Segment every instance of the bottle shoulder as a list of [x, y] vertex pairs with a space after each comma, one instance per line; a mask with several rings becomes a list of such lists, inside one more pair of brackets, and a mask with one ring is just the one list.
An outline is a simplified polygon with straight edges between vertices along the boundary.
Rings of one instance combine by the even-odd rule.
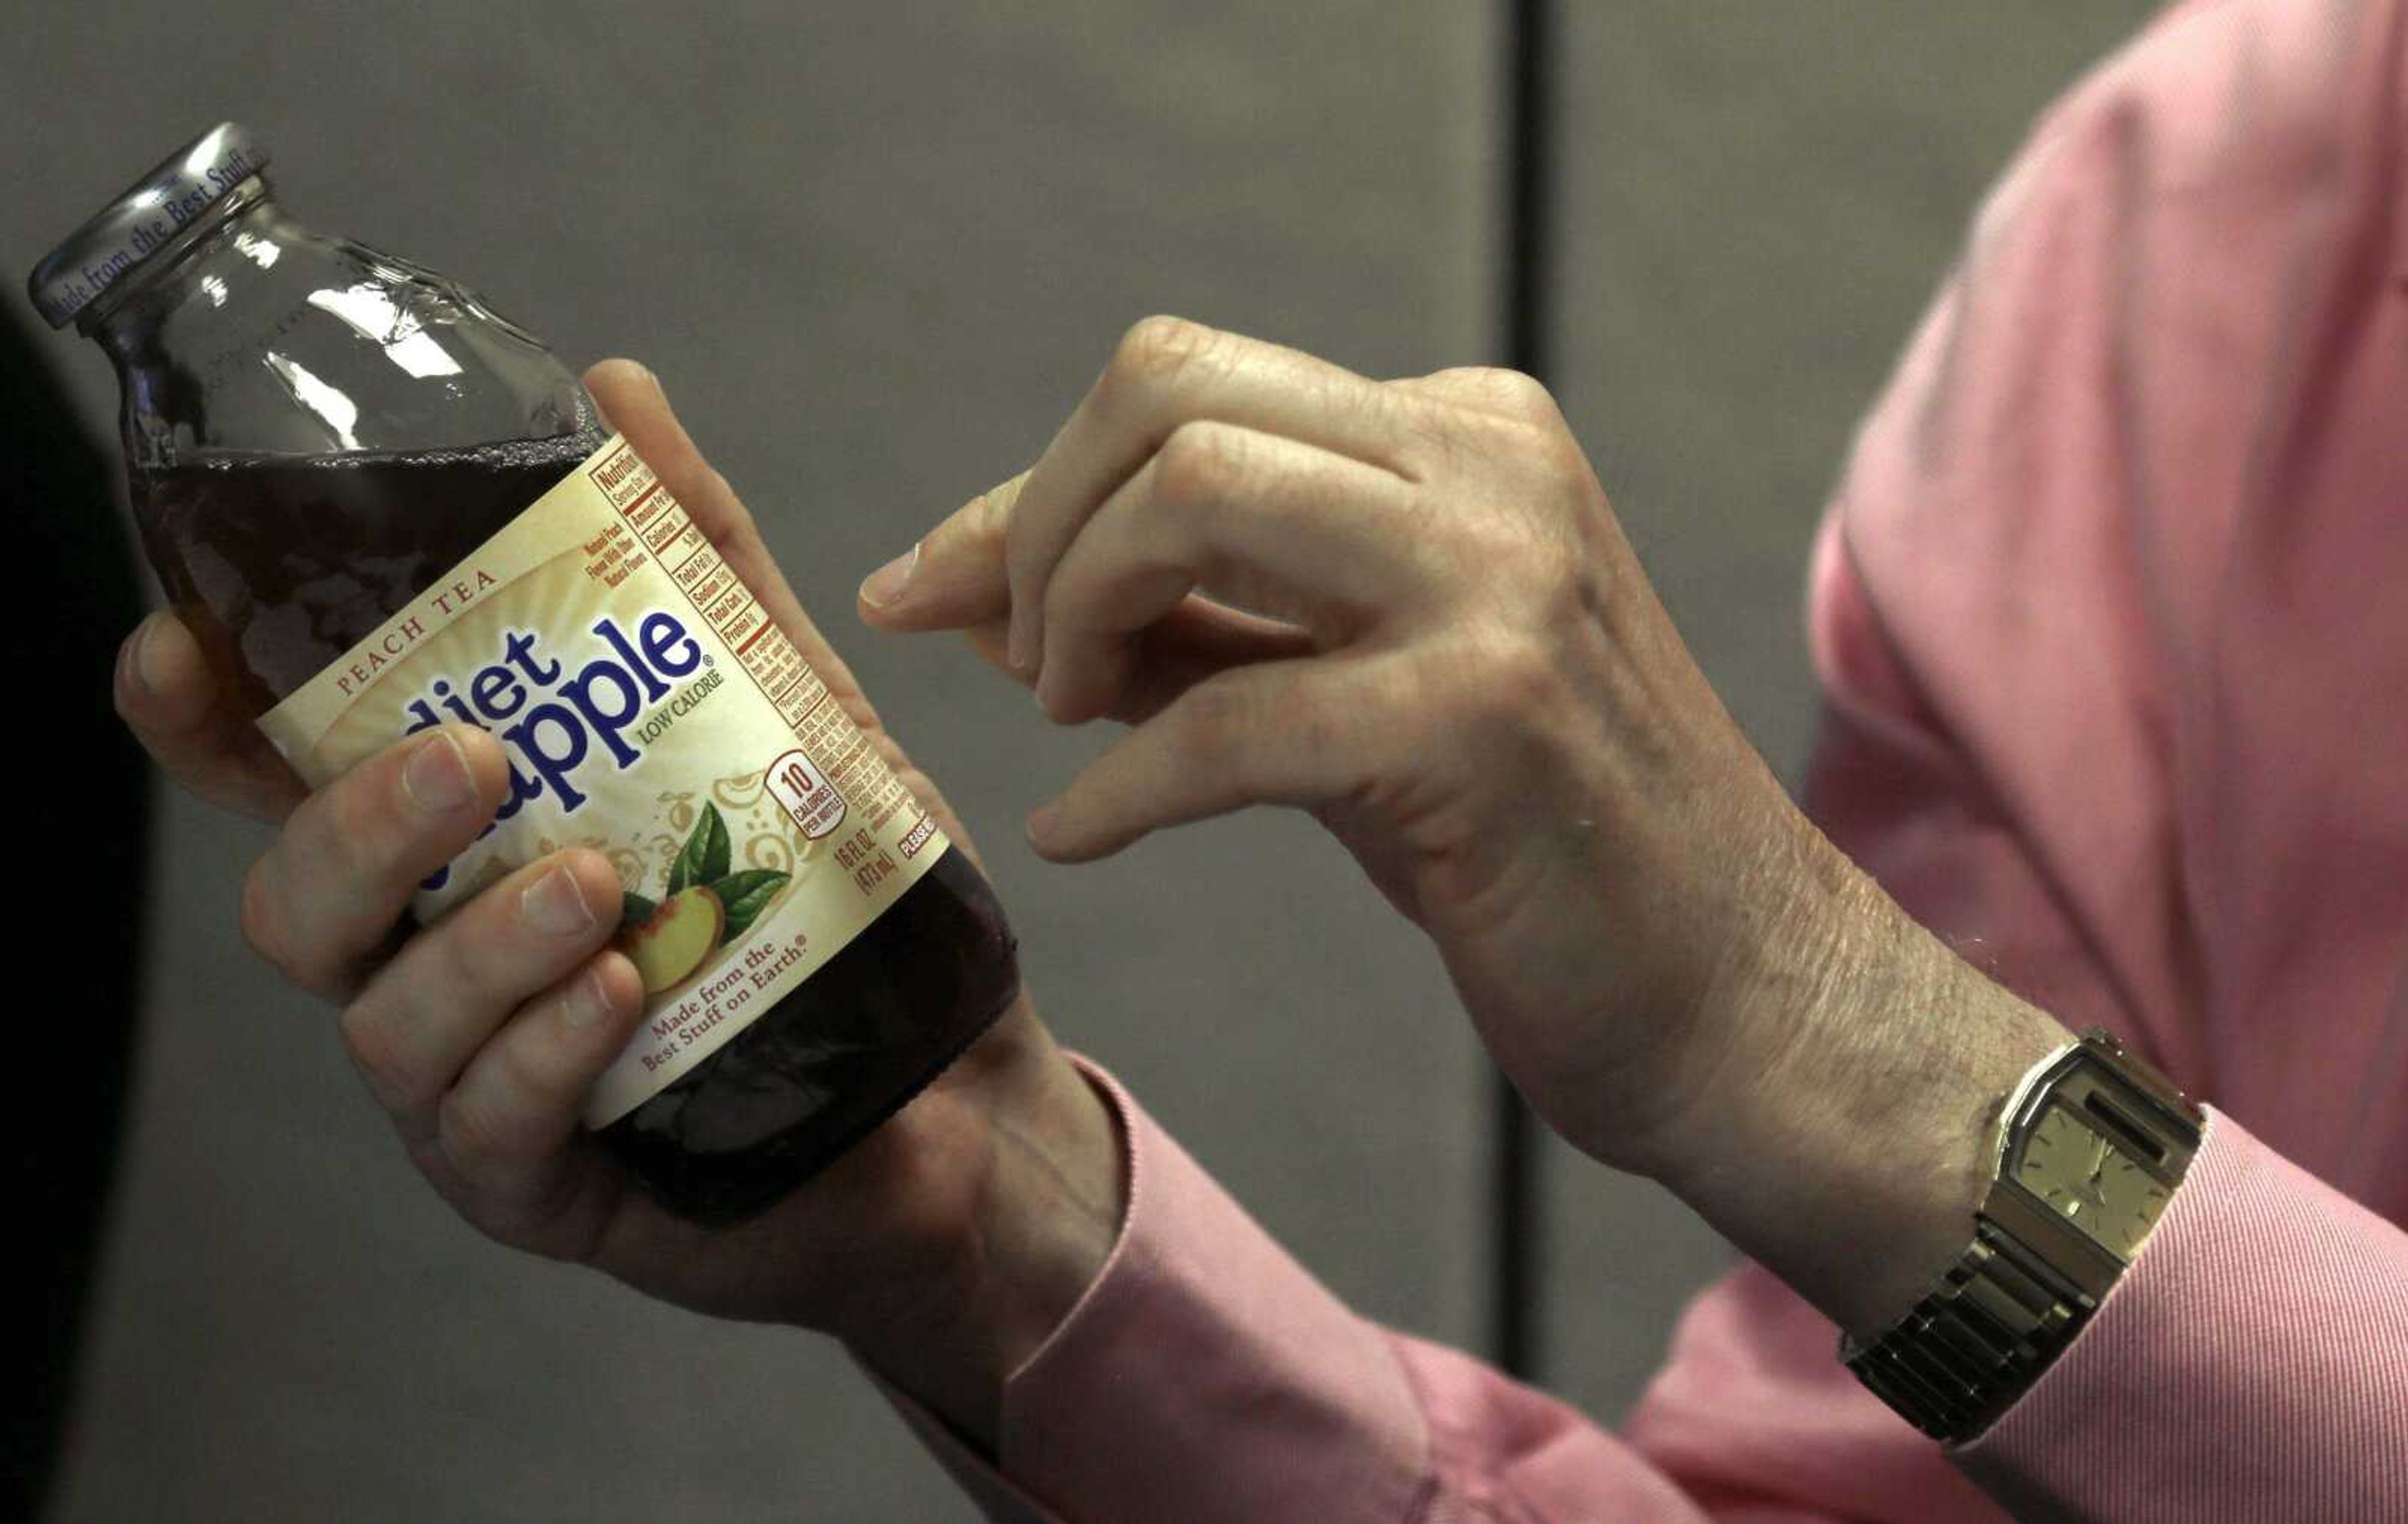
[[589, 432], [597, 419], [576, 377], [536, 338], [448, 276], [351, 240], [319, 234], [279, 215], [261, 214], [232, 221], [180, 263], [170, 278], [114, 316], [103, 341], [120, 369], [128, 456], [137, 467], [169, 465], [208, 455], [322, 455], [453, 449]]

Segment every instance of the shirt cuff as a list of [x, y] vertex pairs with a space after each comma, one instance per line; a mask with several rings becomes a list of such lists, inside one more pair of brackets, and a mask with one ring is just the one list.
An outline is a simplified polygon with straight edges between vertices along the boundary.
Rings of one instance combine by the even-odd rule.
[[998, 1470], [924, 1405], [869, 1372], [877, 1388], [990, 1518], [1012, 1524], [1056, 1524], [1067, 1518], [1233, 1521], [1283, 1517], [1386, 1524], [1411, 1516], [1428, 1477], [1430, 1435], [1391, 1343], [1298, 1265], [1101, 1067], [1075, 1053], [1071, 1058], [1114, 1115], [1123, 1144], [1128, 1201], [1120, 1237], [1096, 1280], [1058, 1328], [1007, 1381], [1001, 1407]]
[[2408, 1462], [2386, 1471], [2373, 1459], [2396, 1448], [2408, 1402], [2408, 1362], [2378, 1353], [2408, 1347], [2408, 1304], [2386, 1291], [2386, 1266], [2403, 1262], [2398, 1231], [2210, 1108], [2206, 1135], [2163, 1218], [2074, 1342], [1985, 1433], [1946, 1453], [2018, 1518], [2129, 1519], [2169, 1516], [2169, 1500], [2182, 1500], [2180, 1517], [2202, 1524], [2261, 1517], [2270, 1498], [2281, 1497], [2284, 1517], [2326, 1519], [2390, 1517], [2408, 1486]]

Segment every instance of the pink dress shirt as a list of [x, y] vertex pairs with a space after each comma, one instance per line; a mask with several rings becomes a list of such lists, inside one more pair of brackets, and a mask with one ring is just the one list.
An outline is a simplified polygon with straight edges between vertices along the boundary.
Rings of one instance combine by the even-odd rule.
[[1436, 1524], [1440, 1521], [2152, 1520], [2408, 1524], [2408, 0], [2194, 0], [2175, 7], [2053, 108], [1982, 210], [1963, 256], [1862, 432], [1813, 557], [1810, 634], [1828, 707], [1804, 804], [1833, 838], [1960, 952], [2069, 1024], [2114, 1027], [2211, 1106], [2205, 1145], [2146, 1248], [2064, 1357], [1985, 1434], [1956, 1447], [1927, 1442], [1836, 1363], [1834, 1327], [1759, 1267], [1742, 1267], [1698, 1297], [1676, 1329], [1667, 1364], [1618, 1435], [1461, 1353], [1363, 1320], [1310, 1277], [1097, 1066], [1083, 1067], [1121, 1118], [1132, 1187], [1124, 1235], [1096, 1284], [1004, 1392], [996, 1467], [892, 1388], [881, 1389], [993, 1519]]

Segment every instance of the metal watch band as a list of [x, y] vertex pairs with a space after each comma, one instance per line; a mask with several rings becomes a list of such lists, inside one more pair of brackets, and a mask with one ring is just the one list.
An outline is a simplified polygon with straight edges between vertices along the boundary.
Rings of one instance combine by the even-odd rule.
[[1974, 1241], [1942, 1278], [1907, 1315], [1867, 1346], [1843, 1339], [1841, 1353], [1844, 1363], [1865, 1385], [1928, 1435], [1944, 1441], [1975, 1431], [2013, 1402], [2062, 1349], [2096, 1305], [2092, 1299], [1992, 1223], [1976, 1218]]
[[2203, 1114], [2179, 1087], [2102, 1029], [2094, 1028], [2031, 1069], [2005, 1100], [1992, 1183], [1974, 1219], [1973, 1241], [1930, 1292], [1897, 1322], [1864, 1346], [1843, 1336], [1839, 1356], [1865, 1385], [1926, 1434], [1944, 1441], [1969, 1438], [2011, 1405], [2075, 1336], [2125, 1267], [2123, 1260], [2089, 1241], [2043, 1204], [2003, 1177], [2012, 1140], [2063, 1089], [2089, 1098], [2112, 1075], [2113, 1089], [2097, 1117], [2178, 1182], [2200, 1141]]

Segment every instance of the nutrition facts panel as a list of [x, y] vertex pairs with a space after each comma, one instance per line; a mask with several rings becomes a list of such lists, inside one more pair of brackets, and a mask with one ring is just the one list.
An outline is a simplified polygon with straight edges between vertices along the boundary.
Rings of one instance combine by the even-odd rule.
[[[800, 742], [800, 750], [767, 763], [767, 785], [813, 839], [840, 823], [883, 833], [899, 813], [909, 833], [899, 844], [907, 860], [935, 834], [911, 793], [888, 771], [876, 748], [838, 704], [829, 703], [829, 691], [680, 505], [624, 442], [586, 468], [622, 519], [620, 555], [604, 557], [629, 570], [648, 554], [682, 591]], [[799, 754], [800, 768], [789, 764]]]
[[703, 534], [648, 468], [624, 444], [588, 468], [638, 542], [670, 576], [785, 721], [798, 731], [827, 696], [827, 690]]

